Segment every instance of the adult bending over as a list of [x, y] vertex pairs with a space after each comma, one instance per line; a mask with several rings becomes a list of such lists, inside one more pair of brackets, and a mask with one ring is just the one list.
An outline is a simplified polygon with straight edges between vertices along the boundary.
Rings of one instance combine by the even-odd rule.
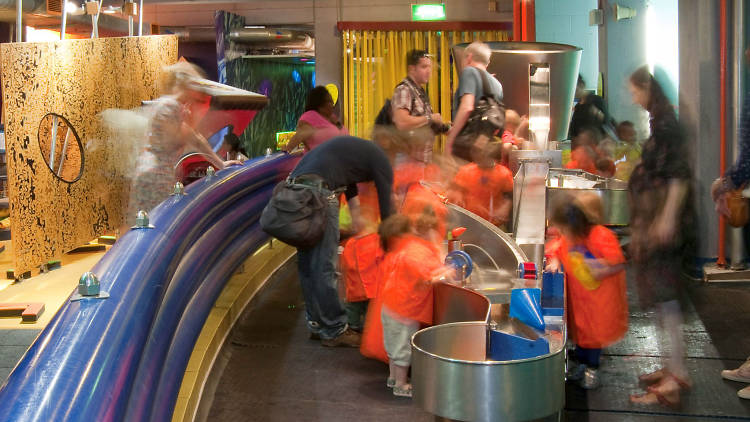
[[306, 318], [312, 338], [321, 338], [323, 346], [342, 346], [359, 347], [360, 335], [348, 327], [346, 314], [340, 302], [336, 285], [336, 263], [339, 238], [339, 195], [345, 192], [355, 226], [359, 224], [359, 207], [356, 197], [358, 193], [356, 183], [374, 182], [377, 192], [381, 221], [391, 214], [391, 194], [393, 179], [392, 168], [384, 151], [373, 142], [350, 136], [343, 136], [332, 139], [306, 153], [290, 175], [290, 182], [320, 190], [328, 199], [328, 205], [324, 233], [320, 241], [312, 247], [298, 250], [298, 271], [306, 308]]

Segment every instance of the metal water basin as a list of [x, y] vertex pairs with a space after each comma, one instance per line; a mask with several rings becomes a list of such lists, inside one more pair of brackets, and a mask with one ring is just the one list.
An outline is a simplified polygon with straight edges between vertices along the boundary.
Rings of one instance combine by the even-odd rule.
[[543, 356], [513, 361], [494, 361], [486, 359], [487, 341], [487, 324], [483, 322], [458, 322], [431, 327], [417, 332], [412, 338], [412, 379], [415, 403], [431, 413], [444, 418], [465, 421], [521, 421], [542, 418], [559, 412], [564, 407], [564, 348]]
[[625, 226], [629, 224], [629, 211], [627, 183], [621, 180], [601, 177], [581, 170], [563, 169], [550, 169], [547, 184], [546, 206], [548, 210], [563, 196], [575, 196], [585, 192], [594, 193], [601, 198], [603, 207], [602, 224], [610, 226]]

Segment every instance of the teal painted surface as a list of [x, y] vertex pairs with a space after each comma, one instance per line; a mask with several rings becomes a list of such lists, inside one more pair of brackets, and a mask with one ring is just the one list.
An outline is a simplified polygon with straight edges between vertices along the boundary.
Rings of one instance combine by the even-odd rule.
[[553, 42], [574, 45], [583, 49], [580, 66], [580, 73], [584, 78], [587, 90], [596, 90], [599, 70], [598, 26], [588, 26], [589, 11], [597, 8], [597, 0], [536, 0], [535, 6], [536, 28], [536, 40], [542, 42]]

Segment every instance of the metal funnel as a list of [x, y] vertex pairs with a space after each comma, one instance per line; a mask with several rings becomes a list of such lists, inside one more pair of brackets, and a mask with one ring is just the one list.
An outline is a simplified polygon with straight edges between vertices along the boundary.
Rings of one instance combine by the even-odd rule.
[[[516, 110], [520, 115], [529, 115], [530, 91], [530, 69], [537, 68], [543, 63], [549, 66], [549, 141], [559, 141], [567, 139], [568, 128], [570, 120], [582, 49], [571, 45], [533, 42], [487, 42], [492, 51], [488, 72], [495, 75], [503, 87], [505, 107]], [[455, 45], [452, 49], [455, 64], [459, 72], [464, 68], [464, 50], [469, 43]]]

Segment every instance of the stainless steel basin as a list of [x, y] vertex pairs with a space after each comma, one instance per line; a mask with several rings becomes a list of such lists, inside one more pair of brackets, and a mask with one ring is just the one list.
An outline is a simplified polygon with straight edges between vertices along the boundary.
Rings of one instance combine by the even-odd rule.
[[[611, 226], [625, 226], [629, 224], [629, 212], [627, 183], [621, 180], [604, 178], [581, 170], [559, 169], [551, 169], [548, 178], [546, 201], [548, 211], [562, 196], [575, 196], [585, 192], [594, 193], [601, 198], [603, 209], [603, 224]], [[577, 187], [572, 183], [566, 183], [574, 180], [589, 181], [590, 187]]]
[[414, 401], [427, 411], [444, 418], [466, 421], [518, 421], [541, 418], [558, 412], [564, 406], [564, 358], [563, 347], [554, 353], [529, 359], [509, 361], [494, 361], [486, 359], [487, 324], [481, 322], [460, 322], [431, 327], [417, 332], [412, 339], [412, 383], [414, 387]]

